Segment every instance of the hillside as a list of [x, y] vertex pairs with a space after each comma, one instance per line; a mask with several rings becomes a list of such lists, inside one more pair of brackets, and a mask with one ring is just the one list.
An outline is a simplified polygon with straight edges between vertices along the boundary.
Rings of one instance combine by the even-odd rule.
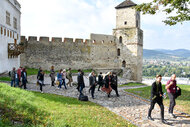
[[171, 50], [159, 49], [151, 50], [147, 49], [143, 49], [143, 58], [146, 59], [167, 59], [174, 60], [178, 59], [183, 60], [190, 59], [190, 50], [183, 49]]
[[118, 116], [107, 109], [94, 103], [90, 102], [81, 102], [74, 98], [66, 97], [50, 94], [42, 94], [38, 92], [33, 92], [27, 91], [17, 88], [12, 88], [6, 84], [0, 83], [0, 127], [8, 127], [12, 126], [27, 127], [47, 127], [45, 126], [52, 127], [75, 127], [79, 126], [88, 127], [94, 126], [99, 127], [104, 126], [104, 127], [127, 126], [133, 126], [126, 121], [122, 117]]

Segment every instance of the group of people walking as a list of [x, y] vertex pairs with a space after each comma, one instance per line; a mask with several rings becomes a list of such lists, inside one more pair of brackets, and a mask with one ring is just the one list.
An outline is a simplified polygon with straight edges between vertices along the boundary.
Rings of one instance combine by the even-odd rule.
[[[89, 89], [89, 93], [91, 93], [91, 96], [94, 100], [95, 99], [94, 95], [96, 86], [98, 86], [98, 91], [100, 91], [100, 87], [102, 91], [106, 92], [108, 97], [110, 97], [110, 92], [111, 94], [112, 89], [115, 90], [117, 97], [119, 97], [117, 86], [118, 85], [117, 82], [117, 76], [115, 72], [111, 73], [113, 72], [108, 72], [106, 76], [104, 78], [101, 71], [99, 75], [98, 74], [98, 79], [97, 81], [97, 77], [94, 71], [92, 71], [89, 75], [89, 84], [90, 88]], [[78, 72], [77, 80], [78, 84], [78, 87], [77, 88], [81, 95], [82, 94], [84, 93], [82, 92], [85, 87], [84, 78], [83, 79], [84, 73], [83, 71], [79, 69]]]
[[[67, 86], [71, 86], [70, 87], [73, 85], [71, 84], [73, 80], [72, 79], [72, 74], [71, 69], [70, 67], [66, 73], [66, 69], [60, 69], [58, 73], [56, 75], [56, 71], [54, 70], [54, 66], [51, 66], [50, 74], [49, 74], [51, 81], [51, 86], [53, 86], [58, 85], [58, 89], [61, 89], [64, 84], [64, 88], [67, 89]], [[40, 87], [41, 93], [43, 93], [44, 79], [44, 74], [45, 74], [41, 67], [40, 66], [37, 76], [37, 83], [38, 83]], [[66, 78], [68, 79], [68, 83], [66, 85]]]
[[27, 89], [26, 85], [27, 81], [27, 72], [25, 68], [19, 67], [16, 71], [16, 69], [17, 68], [13, 67], [12, 71], [9, 72], [9, 75], [11, 79], [11, 87], [20, 87], [20, 88], [24, 87], [24, 89]]
[[[98, 87], [98, 91], [102, 90], [103, 92], [107, 93], [107, 96], [110, 97], [111, 91], [114, 90], [116, 94], [117, 97], [119, 97], [118, 90], [118, 86], [117, 82], [118, 80], [117, 76], [115, 72], [108, 72], [104, 77], [101, 71], [97, 77], [94, 71], [92, 71], [87, 78], [89, 79], [89, 84], [90, 88], [89, 89], [89, 94], [90, 92], [92, 98], [95, 99], [94, 95], [96, 87], [97, 85]], [[163, 93], [161, 79], [162, 81], [162, 77], [161, 75], [157, 75], [156, 77], [156, 81], [152, 83], [151, 92], [151, 100], [150, 107], [148, 111], [148, 117], [146, 117], [150, 120], [155, 120], [151, 117], [151, 113], [156, 103], [160, 106], [161, 112], [161, 119], [162, 123], [167, 123], [167, 122], [164, 118], [164, 112], [163, 97], [164, 99], [166, 93]], [[70, 67], [66, 73], [66, 69], [61, 69], [56, 73], [54, 69], [54, 66], [52, 66], [49, 75], [51, 79], [51, 86], [55, 86], [56, 83], [58, 85], [58, 89], [61, 89], [63, 85], [66, 90], [68, 86], [72, 86], [73, 79], [72, 76], [71, 68]], [[180, 94], [181, 96], [181, 90], [178, 86], [177, 88], [176, 76], [177, 75], [173, 74], [170, 79], [167, 83], [165, 87], [166, 90], [167, 88], [167, 91], [170, 101], [168, 112], [171, 117], [176, 118], [176, 117], [173, 113], [174, 108], [176, 104], [175, 100]], [[27, 73], [26, 69], [21, 67], [16, 70], [16, 69], [17, 68], [13, 67], [12, 71], [8, 72], [11, 79], [11, 87], [24, 87], [24, 89], [27, 89], [26, 85], [27, 81]], [[78, 83], [77, 90], [79, 91], [80, 95], [83, 95], [83, 90], [85, 87], [84, 77], [84, 73], [83, 71], [79, 69], [78, 71], [77, 78], [77, 85]], [[40, 66], [37, 76], [37, 83], [39, 84], [41, 92], [43, 93], [42, 86], [43, 88], [44, 82], [44, 74], [45, 74], [41, 67]], [[68, 81], [66, 84], [66, 79], [68, 79]]]
[[[157, 75], [156, 77], [156, 81], [152, 84], [151, 93], [151, 102], [150, 107], [148, 113], [148, 119], [153, 120], [155, 120], [151, 117], [151, 113], [154, 108], [154, 107], [156, 103], [160, 106], [161, 112], [161, 119], [162, 123], [167, 123], [167, 122], [164, 118], [164, 110], [163, 99], [165, 95], [164, 94], [162, 90], [162, 85], [161, 83], [162, 77], [161, 75]], [[174, 73], [171, 77], [171, 78], [167, 83], [165, 87], [166, 90], [167, 88], [167, 92], [170, 100], [170, 103], [168, 111], [169, 115], [173, 118], [177, 118], [176, 117], [173, 113], [174, 108], [176, 104], [175, 100], [180, 94], [181, 96], [181, 91], [179, 87], [176, 86], [177, 82], [176, 81], [176, 76]]]
[[[106, 92], [108, 97], [110, 97], [110, 92], [111, 94], [112, 88], [116, 93], [117, 97], [119, 97], [117, 86], [117, 76], [115, 72], [110, 72], [104, 77], [101, 71], [99, 75], [98, 76], [98, 80], [94, 71], [92, 71], [89, 75], [89, 77], [85, 77], [89, 79], [89, 84], [90, 88], [89, 89], [89, 94], [90, 92], [92, 97], [94, 100], [94, 94], [96, 86], [98, 86], [98, 91], [100, 91], [100, 89], [105, 92]], [[54, 69], [54, 66], [52, 66], [49, 74], [51, 81], [51, 86], [55, 86], [55, 84], [58, 85], [58, 89], [61, 89], [63, 85], [66, 90], [68, 86], [72, 86], [73, 79], [72, 76], [71, 68], [70, 67], [66, 73], [66, 69], [61, 69], [56, 73]], [[83, 90], [85, 87], [84, 77], [84, 72], [80, 69], [78, 70], [77, 79], [77, 85], [78, 83], [77, 90], [79, 91], [80, 95], [83, 95]], [[37, 76], [37, 81], [40, 87], [41, 94], [42, 93], [43, 93], [44, 79], [44, 72], [40, 66]], [[68, 82], [66, 84], [66, 80], [67, 78]]]

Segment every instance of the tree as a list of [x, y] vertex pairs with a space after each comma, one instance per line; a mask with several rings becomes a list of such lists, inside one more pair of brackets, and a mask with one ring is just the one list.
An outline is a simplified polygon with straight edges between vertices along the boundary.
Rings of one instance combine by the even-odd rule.
[[[161, 10], [167, 14], [165, 15], [171, 14], [173, 15], [167, 16], [167, 17], [163, 22], [167, 25], [171, 25], [169, 26], [176, 25], [178, 23], [183, 23], [185, 21], [189, 21], [190, 19], [190, 0], [154, 0], [151, 2], [147, 3], [143, 3], [135, 7], [138, 11], [142, 11], [143, 14], [150, 14], [154, 15], [154, 14], [158, 13], [159, 10]], [[160, 8], [163, 7], [163, 9]]]

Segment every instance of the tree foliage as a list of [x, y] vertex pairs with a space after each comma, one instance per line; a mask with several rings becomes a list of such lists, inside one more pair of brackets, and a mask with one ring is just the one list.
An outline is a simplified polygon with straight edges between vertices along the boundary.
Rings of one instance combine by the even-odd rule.
[[189, 21], [190, 19], [190, 0], [154, 0], [151, 2], [147, 3], [143, 3], [135, 7], [138, 11], [142, 11], [143, 14], [149, 14], [153, 15], [157, 13], [158, 13], [159, 9], [160, 10], [166, 13], [166, 15], [168, 15], [164, 21], [163, 22], [167, 25], [171, 25], [169, 26], [176, 25], [178, 23], [183, 23], [185, 21]]

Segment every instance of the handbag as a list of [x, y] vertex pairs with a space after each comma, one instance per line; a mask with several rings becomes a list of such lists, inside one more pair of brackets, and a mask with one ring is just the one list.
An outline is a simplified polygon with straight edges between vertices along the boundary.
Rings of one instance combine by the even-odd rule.
[[39, 84], [38, 80], [36, 83], [37, 87]]
[[60, 83], [57, 79], [56, 81], [56, 85], [59, 85]]

